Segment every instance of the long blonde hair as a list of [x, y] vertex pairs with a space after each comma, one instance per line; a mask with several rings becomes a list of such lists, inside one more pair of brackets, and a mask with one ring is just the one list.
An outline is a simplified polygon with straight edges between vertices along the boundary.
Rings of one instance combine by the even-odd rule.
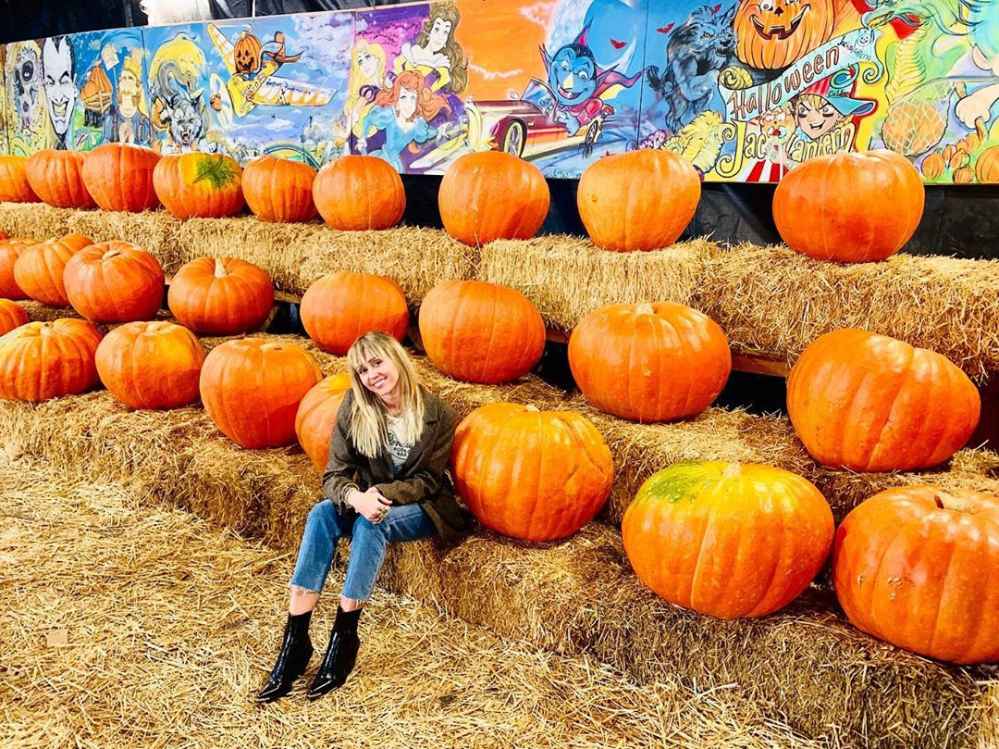
[[396, 339], [382, 332], [372, 331], [357, 339], [347, 352], [353, 399], [348, 434], [358, 451], [370, 458], [377, 457], [388, 443], [387, 411], [381, 398], [367, 389], [361, 381], [358, 371], [372, 356], [392, 361], [398, 369], [402, 427], [401, 441], [414, 445], [422, 433], [425, 405], [419, 379], [408, 355]]

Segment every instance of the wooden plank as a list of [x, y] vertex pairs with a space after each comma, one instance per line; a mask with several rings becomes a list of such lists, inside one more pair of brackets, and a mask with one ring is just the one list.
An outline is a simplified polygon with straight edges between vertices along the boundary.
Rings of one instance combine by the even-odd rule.
[[732, 367], [734, 371], [786, 378], [790, 372], [790, 368], [786, 361], [773, 359], [757, 355], [741, 354], [734, 354], [732, 358]]

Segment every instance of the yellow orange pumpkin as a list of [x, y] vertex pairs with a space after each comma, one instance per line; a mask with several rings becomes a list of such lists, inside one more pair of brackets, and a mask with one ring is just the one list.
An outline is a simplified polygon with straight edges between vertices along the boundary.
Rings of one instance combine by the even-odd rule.
[[352, 387], [349, 373], [339, 373], [326, 377], [310, 389], [303, 398], [297, 410], [295, 421], [295, 430], [299, 443], [317, 470], [323, 471], [327, 463], [329, 446], [338, 411], [346, 393]]
[[151, 149], [129, 144], [107, 143], [85, 154], [82, 171], [83, 182], [99, 207], [103, 210], [137, 212], [154, 209], [160, 205], [153, 184], [153, 172], [160, 159], [160, 154]]
[[204, 257], [189, 261], [179, 269], [172, 279], [167, 296], [167, 304], [174, 318], [200, 335], [232, 335], [258, 329], [263, 325], [272, 310], [274, 298], [273, 282], [269, 274], [254, 264], [231, 257], [218, 258]]
[[101, 339], [101, 332], [91, 323], [74, 317], [48, 322], [29, 322], [0, 337], [0, 398], [36, 402], [66, 395], [82, 393], [97, 384], [98, 378], [95, 363], [95, 351]]
[[244, 208], [244, 199], [241, 187], [241, 168], [235, 160], [222, 154], [209, 154], [193, 152], [179, 155], [162, 156], [153, 170], [153, 182], [156, 195], [165, 208], [175, 217], [183, 219], [195, 217], [224, 217], [238, 214]]
[[0, 155], [0, 201], [7, 202], [39, 202], [40, 198], [33, 191], [27, 178], [26, 169], [27, 156]]
[[74, 309], [86, 319], [96, 322], [126, 322], [152, 319], [161, 307], [164, 289], [164, 274], [157, 259], [141, 248], [126, 242], [115, 241], [94, 244], [75, 253], [67, 262], [63, 273], [66, 295]]
[[84, 154], [79, 152], [53, 149], [44, 149], [29, 157], [25, 166], [26, 175], [32, 190], [45, 202], [50, 205], [63, 208], [93, 208], [96, 204], [85, 185], [82, 176]]
[[65, 267], [70, 258], [77, 252], [93, 243], [90, 238], [80, 234], [69, 234], [61, 238], [53, 239], [26, 247], [19, 256], [14, 265], [14, 275], [17, 285], [31, 298], [49, 306], [66, 307], [70, 304], [65, 288], [63, 277]]
[[396, 225], [402, 218], [406, 205], [406, 198], [401, 178], [388, 162], [375, 156], [359, 155], [345, 155], [324, 166], [318, 173], [313, 184], [313, 198], [316, 206], [325, 223], [335, 229], [349, 231], [386, 229]]
[[0, 298], [0, 336], [5, 334], [29, 321], [28, 315], [25, 309], [14, 301], [7, 299]]
[[304, 163], [267, 156], [263, 156], [251, 162], [244, 168], [242, 176], [242, 189], [248, 206], [259, 220], [271, 222], [305, 222], [315, 217], [317, 212], [312, 195], [313, 183], [316, 176], [316, 170]]
[[14, 271], [17, 261], [23, 251], [37, 243], [32, 240], [14, 238], [10, 239], [0, 240], [0, 298], [4, 298], [16, 300], [29, 298], [27, 294], [17, 283]]
[[325, 351], [343, 356], [357, 338], [371, 331], [382, 331], [401, 341], [405, 338], [409, 321], [408, 309], [404, 293], [396, 282], [388, 278], [369, 274], [340, 271], [323, 277], [310, 285], [302, 299], [300, 310], [301, 320], [309, 336]]

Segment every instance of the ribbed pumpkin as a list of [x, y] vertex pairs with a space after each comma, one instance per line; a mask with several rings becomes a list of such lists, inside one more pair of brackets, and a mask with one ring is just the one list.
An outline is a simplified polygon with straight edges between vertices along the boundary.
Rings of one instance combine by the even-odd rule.
[[113, 241], [94, 244], [75, 253], [66, 264], [63, 277], [67, 296], [73, 308], [84, 317], [95, 322], [126, 322], [152, 319], [158, 312], [163, 299], [164, 285], [164, 274], [157, 259], [141, 248], [126, 242]]
[[536, 166], [513, 155], [499, 151], [484, 151], [464, 154], [449, 166], [441, 182], [438, 194], [439, 209], [444, 227], [449, 235], [468, 245], [480, 246], [497, 239], [525, 239], [533, 237], [543, 224], [550, 206], [550, 192], [544, 176]]
[[254, 264], [230, 257], [221, 258], [203, 257], [189, 262], [180, 268], [172, 279], [167, 296], [168, 307], [177, 320], [200, 335], [230, 335], [256, 330], [265, 322], [271, 311], [274, 301], [273, 283], [269, 274]]
[[194, 217], [224, 217], [239, 214], [245, 205], [241, 185], [241, 168], [235, 160], [222, 154], [209, 154], [192, 152], [179, 155], [162, 156], [153, 170], [153, 182], [156, 195], [165, 208], [175, 217], [183, 219]]
[[976, 180], [980, 183], [999, 183], [999, 146], [992, 146], [981, 153], [976, 160], [975, 169]]
[[925, 191], [921, 176], [908, 159], [894, 151], [876, 150], [863, 153], [841, 153], [809, 159], [780, 180], [773, 199], [773, 216], [780, 235], [791, 249], [816, 259], [846, 262], [866, 262], [883, 260], [899, 251], [913, 235], [923, 215]]
[[29, 318], [27, 312], [22, 306], [11, 300], [0, 298], [0, 336], [28, 322]]
[[436, 367], [452, 377], [469, 382], [493, 384], [514, 380], [530, 372], [540, 359], [544, 349], [546, 334], [543, 319], [533, 304], [520, 292], [501, 285], [478, 281], [442, 281], [425, 296], [419, 312], [419, 329], [425, 351]]
[[351, 387], [350, 375], [346, 373], [338, 373], [324, 378], [307, 392], [298, 408], [295, 420], [295, 431], [299, 443], [317, 470], [323, 471], [327, 463], [329, 446], [338, 411], [345, 394]]
[[608, 498], [613, 478], [613, 466], [611, 454], [601, 435], [585, 417], [574, 411], [539, 411], [536, 407], [509, 403], [493, 403], [475, 409], [458, 426], [453, 443], [452, 460], [457, 491], [483, 525], [501, 534], [529, 541], [549, 541], [564, 538], [576, 532], [596, 515]]
[[0, 298], [15, 299], [29, 299], [28, 295], [17, 283], [14, 271], [16, 263], [22, 253], [28, 248], [37, 243], [32, 240], [14, 238], [10, 239], [0, 240]]
[[678, 239], [695, 214], [701, 195], [700, 177], [691, 164], [671, 151], [644, 149], [636, 151], [606, 156], [591, 164], [584, 172], [578, 184], [577, 205], [583, 223], [592, 241], [601, 248], [616, 251], [648, 251], [670, 246]]
[[94, 243], [90, 238], [80, 234], [69, 234], [61, 238], [48, 240], [25, 248], [16, 261], [14, 267], [14, 277], [17, 284], [29, 297], [46, 305], [58, 307], [67, 307], [70, 303], [65, 290], [63, 275], [66, 264], [75, 253]]
[[40, 202], [39, 198], [32, 189], [28, 181], [25, 166], [28, 158], [22, 156], [0, 155], [0, 202]]
[[290, 445], [295, 441], [295, 420], [298, 407], [305, 394], [322, 378], [321, 371], [311, 355], [301, 345], [262, 338], [245, 338], [225, 342], [212, 350], [205, 359], [200, 378], [200, 393], [206, 411], [219, 429], [233, 441], [245, 448], [255, 449]]
[[931, 486], [906, 486], [877, 493], [850, 512], [837, 530], [833, 551], [833, 573], [837, 597], [852, 624], [869, 634], [925, 656], [962, 664], [999, 662], [999, 538], [999, 497], [960, 491], [945, 492]]
[[971, 438], [980, 418], [980, 395], [970, 379], [946, 357], [892, 338], [857, 329], [842, 329], [823, 335], [806, 348], [791, 371], [787, 384], [787, 412], [798, 436], [813, 457], [825, 465], [861, 471], [909, 470], [934, 466], [946, 461]]
[[67, 318], [49, 322], [29, 322], [0, 337], [0, 398], [36, 402], [66, 395], [82, 393], [96, 385], [98, 380], [94, 357], [102, 335], [94, 325], [84, 320]]
[[407, 203], [401, 177], [388, 162], [375, 156], [359, 155], [345, 155], [326, 165], [318, 173], [313, 184], [313, 197], [315, 205], [326, 224], [335, 229], [349, 231], [386, 229], [395, 226], [402, 218]]
[[828, 41], [831, 37], [836, 26], [838, 9], [843, 5], [835, 0], [812, 0], [806, 5], [801, 5], [794, 0], [769, 0], [769, 2], [740, 2], [732, 25], [736, 41], [736, 54], [739, 60], [755, 68], [769, 70], [780, 70], [804, 58], [807, 53]]
[[157, 152], [148, 148], [127, 144], [107, 143], [85, 154], [82, 172], [83, 182], [99, 207], [109, 211], [139, 212], [156, 208], [160, 205], [153, 184], [153, 172], [161, 156]]
[[588, 314], [577, 324], [570, 337], [568, 355], [573, 377], [586, 399], [597, 408], [620, 417], [643, 422], [669, 421], [698, 414], [709, 406], [724, 388], [731, 371], [731, 355], [726, 334], [712, 319], [694, 309], [674, 303], [606, 305]]
[[764, 616], [787, 605], [807, 587], [823, 565], [833, 540], [834, 521], [831, 509], [820, 491], [805, 478], [772, 466], [718, 462], [678, 463], [653, 475], [641, 487], [622, 520], [622, 537], [626, 553], [639, 579], [668, 602], [723, 619]]
[[382, 331], [401, 341], [405, 338], [409, 320], [408, 310], [405, 296], [398, 284], [387, 278], [368, 274], [343, 271], [327, 275], [310, 285], [302, 299], [300, 310], [302, 322], [309, 336], [325, 351], [343, 356], [356, 339], [370, 331]]
[[96, 204], [85, 185], [81, 174], [84, 160], [84, 154], [76, 151], [45, 149], [29, 157], [25, 166], [26, 175], [32, 190], [47, 204], [62, 208], [93, 208]]
[[186, 327], [165, 321], [136, 321], [119, 326], [106, 335], [96, 350], [96, 367], [102, 383], [117, 399], [133, 409], [169, 409], [190, 404], [198, 399], [200, 370], [206, 354], [197, 338]]
[[271, 222], [302, 222], [311, 220], [318, 213], [311, 194], [317, 170], [304, 163], [267, 156], [263, 156], [249, 163], [244, 169], [242, 176], [242, 190], [250, 210], [261, 220]]

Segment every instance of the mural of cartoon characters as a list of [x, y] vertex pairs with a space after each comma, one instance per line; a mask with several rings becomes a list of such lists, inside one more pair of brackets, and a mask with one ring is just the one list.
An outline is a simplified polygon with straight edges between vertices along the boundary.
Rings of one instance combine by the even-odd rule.
[[384, 159], [400, 172], [405, 170], [402, 156], [407, 149], [414, 154], [419, 152], [419, 145], [440, 137], [443, 133], [428, 123], [449, 106], [446, 99], [438, 93], [434, 93], [420, 74], [414, 71], [407, 71], [396, 77], [391, 89], [380, 92], [375, 98], [374, 105], [362, 119], [361, 132], [365, 135], [357, 141], [358, 152], [364, 153], [367, 149], [367, 138], [377, 131], [383, 134], [384, 145], [370, 154]]
[[205, 66], [204, 56], [193, 39], [181, 32], [159, 47], [149, 66], [150, 96], [152, 103], [150, 122], [157, 136], [154, 146], [164, 153], [180, 153], [199, 149], [208, 133], [207, 107], [204, 98], [204, 91], [199, 82]]
[[358, 137], [362, 135], [360, 124], [364, 116], [373, 107], [373, 96], [368, 92], [375, 92], [391, 88], [391, 83], [386, 77], [386, 52], [380, 44], [359, 37], [353, 47], [351, 57], [351, 66], [349, 78], [350, 88], [343, 110], [345, 129]]
[[[541, 53], [547, 77], [545, 81], [532, 79], [521, 98], [541, 108], [552, 122], [561, 124], [569, 135], [574, 135], [592, 122], [599, 126], [604, 119], [614, 114], [614, 109], [605, 99], [613, 98], [623, 87], [630, 88], [642, 78], [642, 71], [628, 77], [612, 69], [602, 69], [598, 67], [592, 51], [587, 44], [588, 28], [584, 28], [572, 42], [563, 46], [552, 54], [542, 45]], [[597, 136], [587, 138], [587, 151], [596, 140]]]
[[[855, 117], [863, 117], [873, 112], [877, 106], [875, 101], [852, 98], [850, 91], [858, 73], [857, 68], [850, 68], [817, 81], [791, 99], [798, 134], [808, 141], [818, 142], [851, 121]], [[841, 147], [833, 150], [846, 150]]]
[[25, 41], [8, 45], [5, 67], [9, 112], [7, 124], [10, 153], [17, 155], [29, 155], [49, 145], [51, 129], [48, 119], [42, 86], [41, 47], [34, 41]]
[[117, 80], [117, 92], [111, 114], [104, 120], [104, 140], [108, 142], [118, 142], [132, 144], [147, 145], [151, 144], [152, 130], [147, 108], [145, 93], [141, 84], [141, 51], [133, 50], [123, 64]]
[[[468, 78], [467, 72], [468, 62], [460, 44], [455, 40], [454, 31], [460, 20], [460, 13], [452, 3], [439, 3], [431, 6], [429, 14], [415, 42], [403, 44], [399, 55], [394, 62], [395, 72], [415, 71], [423, 75], [431, 91], [454, 95], [462, 93], [466, 89]], [[454, 106], [453, 99], [450, 104]]]
[[258, 105], [285, 106], [324, 106], [332, 100], [332, 92], [325, 88], [276, 75], [284, 65], [298, 62], [302, 57], [302, 53], [288, 55], [285, 51], [285, 35], [280, 31], [275, 33], [273, 39], [265, 43], [248, 30], [241, 33], [234, 43], [229, 41], [218, 27], [209, 23], [206, 27], [207, 33], [229, 72], [229, 77], [226, 87], [232, 108], [237, 117], [244, 117]]
[[662, 75], [657, 66], [650, 66], [646, 71], [649, 87], [669, 103], [665, 118], [667, 131], [676, 132], [694, 120], [696, 116], [706, 108], [713, 94], [717, 91], [719, 73], [735, 62], [735, 35], [732, 28], [735, 6], [723, 13], [718, 6], [705, 5], [694, 10], [683, 24], [670, 33], [666, 46], [666, 65]]

